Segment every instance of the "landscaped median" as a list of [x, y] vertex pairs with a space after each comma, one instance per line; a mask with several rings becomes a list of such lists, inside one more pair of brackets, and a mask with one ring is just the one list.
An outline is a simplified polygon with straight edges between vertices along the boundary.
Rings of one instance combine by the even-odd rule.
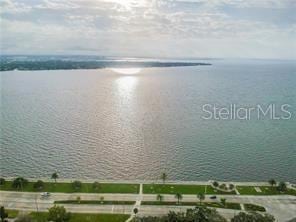
[[266, 209], [263, 207], [258, 205], [252, 204], [244, 204], [244, 207], [246, 211], [253, 211], [266, 212]]
[[146, 194], [173, 194], [180, 193], [185, 195], [187, 194], [191, 194], [195, 195], [199, 193], [203, 193], [211, 195], [220, 194], [226, 195], [229, 194], [235, 195], [237, 193], [233, 192], [235, 191], [227, 192], [220, 191], [216, 189], [209, 185], [191, 185], [167, 184], [144, 184], [143, 187], [143, 193]]
[[42, 186], [37, 188], [33, 185], [37, 183], [35, 182], [30, 181], [23, 185], [19, 188], [14, 188], [12, 185], [12, 181], [6, 181], [5, 184], [4, 184], [0, 186], [0, 190], [7, 191], [11, 191], [34, 192], [51, 192], [74, 193], [76, 192], [81, 193], [122, 193], [137, 194], [139, 191], [139, 184], [131, 184], [109, 183], [98, 183], [97, 186], [94, 186], [94, 183], [81, 183], [79, 188], [73, 186], [73, 183], [65, 183], [60, 182], [56, 183], [52, 182], [43, 182]]
[[87, 204], [104, 205], [134, 205], [135, 203], [135, 201], [111, 201], [93, 200], [59, 200], [61, 201], [56, 201], [53, 203], [58, 204], [64, 204], [62, 205], [69, 204]]
[[[147, 205], [168, 206], [204, 206], [216, 208], [230, 209], [237, 210], [241, 210], [241, 207], [239, 203], [227, 202], [223, 204], [219, 202], [201, 202], [203, 203], [196, 202], [184, 202], [184, 201], [177, 203], [179, 202], [169, 201], [143, 201], [142, 200], [141, 205]], [[56, 201], [53, 203], [58, 204], [64, 205], [71, 204], [79, 204], [83, 205], [84, 204], [105, 205], [134, 205], [136, 201], [112, 201], [92, 200], [59, 200], [61, 201]], [[265, 212], [265, 208], [261, 206], [253, 204], [244, 204], [245, 210], [250, 211], [256, 211]]]
[[204, 206], [216, 208], [232, 209], [237, 210], [241, 210], [240, 204], [238, 203], [233, 203], [229, 202], [225, 203], [225, 205], [222, 204], [217, 202], [202, 202], [201, 204], [196, 202], [175, 202], [169, 201], [171, 202], [165, 201], [161, 201], [163, 202], [157, 201], [142, 201], [141, 204], [144, 205], [160, 205], [179, 206]]

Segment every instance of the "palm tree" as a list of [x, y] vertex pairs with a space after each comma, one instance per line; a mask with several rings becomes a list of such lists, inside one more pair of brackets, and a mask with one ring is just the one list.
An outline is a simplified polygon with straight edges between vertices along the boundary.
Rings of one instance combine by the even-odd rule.
[[205, 201], [205, 194], [201, 192], [197, 194], [197, 198], [199, 199], [200, 203], [201, 206], [201, 203], [204, 199]]
[[271, 179], [267, 182], [273, 187], [275, 184], [276, 186], [276, 180], [275, 179]]
[[167, 175], [164, 171], [161, 175], [161, 178], [163, 181], [164, 184], [167, 178]]
[[93, 190], [98, 191], [100, 187], [100, 183], [96, 181], [95, 181], [92, 186], [93, 188]]
[[23, 188], [28, 182], [29, 181], [21, 177], [17, 177], [19, 178], [14, 179], [12, 183], [12, 187], [16, 189], [23, 189]]
[[56, 184], [58, 178], [59, 177], [57, 172], [55, 172], [51, 175], [51, 179], [54, 179]]
[[160, 203], [162, 202], [164, 197], [160, 194], [158, 194], [156, 198]]
[[283, 192], [287, 191], [287, 186], [285, 182], [280, 182], [277, 188], [279, 190], [277, 191]]
[[176, 192], [175, 197], [178, 201], [178, 204], [180, 204], [180, 199], [181, 201], [183, 197], [182, 194], [178, 193], [177, 194]]

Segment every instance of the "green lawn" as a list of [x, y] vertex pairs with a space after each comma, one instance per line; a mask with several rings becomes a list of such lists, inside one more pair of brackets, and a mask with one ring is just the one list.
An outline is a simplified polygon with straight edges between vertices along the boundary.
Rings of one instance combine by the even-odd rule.
[[90, 204], [107, 205], [131, 205], [135, 204], [135, 201], [103, 201], [103, 202], [99, 200], [80, 200], [79, 202], [76, 200], [62, 200], [60, 201], [56, 201], [53, 203], [58, 204]]
[[288, 191], [283, 193], [280, 192], [276, 190], [276, 187], [266, 186], [259, 186], [262, 192], [258, 192], [256, 191], [254, 186], [236, 186], [237, 189], [241, 195], [281, 195], [285, 194], [296, 195], [296, 191], [291, 189], [288, 189]]
[[[164, 205], [181, 206], [198, 206], [199, 204], [199, 202], [185, 202], [181, 201], [178, 205], [177, 201], [175, 202], [171, 202], [161, 201], [163, 202], [155, 201], [142, 201], [141, 204], [144, 205]], [[236, 203], [230, 203], [232, 202], [227, 203], [227, 201], [225, 206], [224, 207], [221, 203], [217, 202], [203, 202], [202, 205], [210, 207], [218, 208], [235, 209], [239, 210], [241, 209], [240, 204]]]
[[207, 189], [205, 189], [206, 185], [185, 185], [167, 184], [144, 184], [143, 187], [143, 192], [147, 194], [174, 194], [178, 193], [185, 194], [192, 194], [205, 193], [206, 190], [206, 194], [235, 194], [235, 192], [231, 192], [229, 193], [218, 191], [214, 189], [210, 186], [207, 186]]
[[9, 210], [5, 209], [5, 212], [8, 213], [8, 218], [16, 218], [18, 215], [19, 211], [17, 210]]
[[258, 205], [252, 204], [244, 204], [245, 210], [250, 211], [257, 211], [264, 212], [267, 210], [263, 207]]
[[[129, 217], [129, 215], [113, 214], [84, 214], [72, 213], [71, 216], [71, 218], [69, 222], [122, 222], [126, 221]], [[33, 218], [35, 220], [39, 222], [47, 222], [47, 220], [48, 214], [44, 212], [40, 213], [33, 212], [31, 215]]]
[[85, 193], [138, 193], [139, 191], [139, 185], [137, 184], [127, 184], [105, 183], [100, 183], [100, 186], [98, 190], [93, 189], [92, 184], [90, 183], [83, 183], [81, 188], [80, 190], [76, 190], [73, 188], [71, 183], [60, 183], [54, 184], [56, 183], [48, 182], [44, 183], [44, 185], [43, 189], [39, 190], [34, 189], [33, 186], [34, 182], [30, 182], [22, 189], [24, 190], [17, 190], [11, 187], [12, 182], [10, 181], [6, 181], [5, 185], [0, 186], [0, 190], [11, 191], [35, 192], [55, 192], [72, 193], [76, 192]]

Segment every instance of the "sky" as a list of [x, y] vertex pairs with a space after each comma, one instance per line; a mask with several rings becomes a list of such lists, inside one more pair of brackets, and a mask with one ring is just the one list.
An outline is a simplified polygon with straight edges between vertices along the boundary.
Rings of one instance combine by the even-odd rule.
[[279, 59], [296, 59], [296, 0], [0, 0], [1, 54], [61, 54], [144, 57], [193, 58], [256, 58]]

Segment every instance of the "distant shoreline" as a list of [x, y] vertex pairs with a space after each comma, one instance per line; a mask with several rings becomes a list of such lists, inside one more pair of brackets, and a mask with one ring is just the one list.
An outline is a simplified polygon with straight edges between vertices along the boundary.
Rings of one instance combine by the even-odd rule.
[[29, 60], [3, 60], [0, 64], [0, 71], [11, 71], [16, 70], [25, 71], [48, 70], [66, 70], [89, 69], [93, 69], [116, 68], [153, 68], [174, 67], [178, 67], [211, 65], [213, 65], [209, 63], [197, 62], [171, 62], [149, 61], [120, 61], [112, 60], [108, 61], [104, 60], [79, 61], [65, 60], [43, 60], [39, 61]]
[[[60, 183], [70, 183], [77, 180], [82, 182], [83, 183], [93, 183], [93, 182], [121, 184], [163, 184], [163, 182], [161, 179], [155, 180], [117, 180], [95, 179], [90, 179], [68, 178], [59, 178], [58, 181]], [[230, 183], [235, 184], [241, 186], [245, 185], [248, 186], [269, 186], [271, 185], [267, 182], [261, 181], [225, 181], [219, 180], [197, 181], [193, 181], [171, 180], [167, 180], [166, 179], [165, 184], [196, 185], [211, 185], [213, 181], [217, 181], [220, 183]], [[53, 182], [53, 179], [41, 177], [35, 178], [29, 178], [25, 177], [28, 181], [33, 182], [37, 182], [35, 181], [41, 180], [45, 182]], [[19, 176], [11, 177], [0, 177], [3, 178], [8, 181], [12, 181]], [[288, 181], [284, 181], [288, 184], [295, 184], [293, 183]]]

